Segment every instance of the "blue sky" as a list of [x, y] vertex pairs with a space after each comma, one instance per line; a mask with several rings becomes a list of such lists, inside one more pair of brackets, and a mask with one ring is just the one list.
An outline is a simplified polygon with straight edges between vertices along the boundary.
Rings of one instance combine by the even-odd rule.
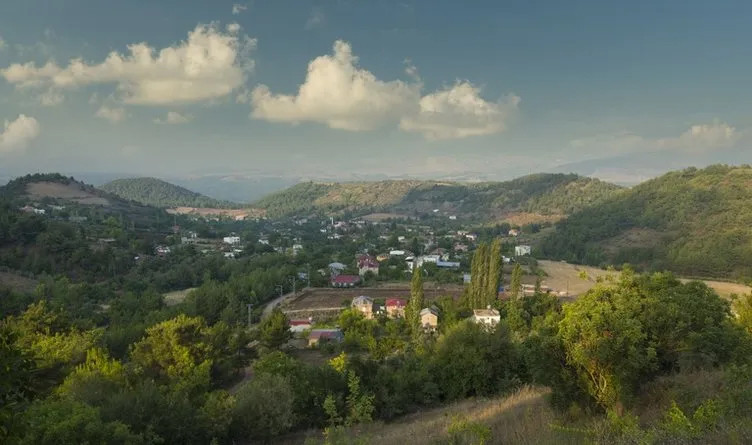
[[751, 162], [752, 94], [752, 3], [740, 1], [407, 1], [218, 1], [10, 0], [0, 3], [0, 172], [7, 175], [39, 170], [115, 172], [164, 176], [238, 173], [345, 179], [368, 175], [502, 179], [538, 171], [575, 171], [627, 183], [673, 168], [717, 162]]

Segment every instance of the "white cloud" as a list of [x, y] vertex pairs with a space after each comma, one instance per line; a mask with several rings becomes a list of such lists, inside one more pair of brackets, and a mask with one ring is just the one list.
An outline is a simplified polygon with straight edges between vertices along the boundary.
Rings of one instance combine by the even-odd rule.
[[702, 152], [717, 149], [728, 148], [733, 146], [741, 139], [741, 134], [733, 127], [725, 123], [719, 122], [715, 122], [711, 124], [701, 124], [693, 125], [678, 137], [661, 139], [657, 141], [657, 145], [662, 148], [695, 152]]
[[127, 115], [125, 109], [121, 108], [112, 108], [105, 105], [99, 108], [95, 114], [95, 116], [109, 121], [112, 123], [117, 123], [122, 121], [126, 119]]
[[3, 130], [0, 134], [0, 153], [7, 153], [24, 150], [29, 144], [33, 140], [40, 134], [40, 126], [38, 122], [35, 118], [26, 116], [22, 114], [14, 121], [10, 122], [5, 120]]
[[419, 85], [409, 84], [399, 80], [385, 82], [378, 79], [370, 72], [357, 66], [358, 59], [352, 53], [350, 45], [343, 41], [336, 41], [334, 45], [334, 54], [321, 56], [310, 62], [305, 82], [300, 86], [297, 95], [273, 94], [266, 85], [260, 85], [252, 91], [252, 117], [275, 122], [288, 122], [295, 123], [303, 121], [320, 122], [332, 128], [354, 131], [369, 130], [380, 126], [389, 121], [398, 121], [400, 117], [416, 108], [419, 98]]
[[38, 98], [40, 104], [47, 107], [60, 105], [64, 101], [64, 97], [62, 93], [51, 88], [45, 92], [39, 95]]
[[610, 155], [638, 152], [668, 150], [681, 152], [696, 153], [733, 147], [742, 139], [742, 133], [726, 123], [716, 121], [709, 124], [699, 124], [693, 125], [678, 136], [658, 138], [647, 138], [631, 132], [623, 132], [612, 134], [599, 135], [581, 138], [570, 141], [570, 147], [580, 150], [580, 154], [591, 153], [601, 155], [605, 152]]
[[241, 4], [234, 4], [232, 7], [232, 14], [234, 15], [238, 15], [247, 10], [247, 5]]
[[454, 86], [428, 94], [420, 99], [420, 108], [417, 114], [404, 117], [400, 123], [400, 128], [406, 131], [419, 132], [430, 140], [465, 138], [463, 137], [495, 134], [505, 130], [507, 121], [516, 110], [520, 100], [519, 96], [511, 95], [505, 100], [498, 102], [489, 102], [480, 97], [480, 89], [467, 82], [457, 82]]
[[313, 9], [306, 22], [305, 27], [306, 30], [309, 30], [323, 26], [326, 21], [326, 17], [322, 11], [318, 9]]
[[20, 88], [50, 86], [60, 89], [69, 89], [92, 84], [115, 83], [120, 97], [125, 103], [155, 105], [195, 102], [214, 99], [226, 96], [244, 84], [248, 72], [253, 68], [253, 60], [247, 57], [255, 47], [256, 41], [247, 37], [242, 38], [234, 33], [224, 33], [215, 25], [200, 25], [188, 34], [188, 39], [175, 45], [158, 50], [145, 43], [129, 44], [127, 55], [112, 51], [103, 62], [91, 64], [79, 59], [72, 59], [66, 67], [62, 67], [51, 61], [38, 68], [34, 62], [12, 65], [5, 69], [0, 70], [0, 74], [9, 82]]
[[178, 112], [169, 111], [164, 119], [158, 118], [154, 120], [155, 123], [160, 124], [173, 124], [175, 125], [180, 124], [184, 124], [189, 122], [193, 119], [191, 115], [185, 115]]
[[4, 39], [0, 35], [0, 51], [2, 51], [6, 49], [8, 45], [7, 44]]
[[231, 23], [226, 26], [226, 31], [231, 34], [235, 34], [239, 32], [240, 31], [242, 27], [237, 23]]

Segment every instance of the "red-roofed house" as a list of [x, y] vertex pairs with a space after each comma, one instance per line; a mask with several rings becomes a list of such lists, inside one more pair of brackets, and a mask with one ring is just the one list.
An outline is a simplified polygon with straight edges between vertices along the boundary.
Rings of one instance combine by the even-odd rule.
[[308, 339], [308, 343], [309, 347], [313, 347], [323, 342], [335, 342], [340, 343], [344, 340], [344, 336], [343, 332], [339, 329], [315, 329], [310, 332]]
[[294, 333], [300, 333], [306, 330], [311, 328], [312, 325], [310, 320], [306, 319], [307, 320], [289, 320], [290, 331]]
[[400, 298], [391, 298], [386, 300], [385, 307], [387, 315], [391, 318], [404, 317], [405, 313], [405, 309], [407, 304], [407, 300]]
[[364, 276], [367, 272], [371, 272], [375, 275], [378, 275], [379, 271], [379, 263], [373, 257], [367, 256], [363, 256], [358, 259], [357, 264], [359, 271], [359, 276]]
[[338, 275], [332, 279], [330, 284], [334, 287], [353, 287], [360, 283], [361, 277], [357, 275]]

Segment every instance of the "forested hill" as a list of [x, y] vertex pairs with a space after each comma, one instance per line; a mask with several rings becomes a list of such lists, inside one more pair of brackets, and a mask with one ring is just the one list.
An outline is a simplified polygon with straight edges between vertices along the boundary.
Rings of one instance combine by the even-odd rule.
[[572, 174], [535, 174], [504, 182], [463, 183], [453, 182], [405, 180], [393, 181], [338, 183], [325, 183], [305, 182], [271, 195], [257, 202], [254, 206], [266, 209], [269, 217], [348, 211], [358, 214], [373, 212], [389, 212], [407, 216], [418, 216], [422, 214], [456, 215], [460, 219], [487, 221], [518, 217], [543, 220], [555, 220], [587, 206], [602, 202], [621, 190], [618, 186], [595, 179], [582, 177]]
[[239, 206], [231, 202], [217, 200], [156, 178], [144, 177], [142, 178], [131, 178], [115, 180], [101, 186], [101, 189], [125, 199], [156, 207], [166, 208], [179, 207], [224, 208], [234, 208]]
[[541, 251], [549, 257], [590, 264], [621, 264], [627, 262], [659, 270], [668, 269], [684, 275], [704, 277], [723, 277], [749, 280], [752, 276], [752, 168], [748, 166], [736, 167], [717, 165], [700, 170], [693, 168], [669, 173], [616, 195], [602, 203], [585, 208], [557, 224], [556, 231], [542, 242]]

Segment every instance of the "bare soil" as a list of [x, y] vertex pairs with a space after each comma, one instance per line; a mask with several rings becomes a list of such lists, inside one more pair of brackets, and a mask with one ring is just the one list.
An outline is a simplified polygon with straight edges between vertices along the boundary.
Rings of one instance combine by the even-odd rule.
[[45, 197], [63, 199], [74, 201], [86, 205], [94, 205], [109, 206], [111, 203], [106, 199], [86, 190], [82, 189], [80, 185], [72, 183], [70, 184], [65, 184], [54, 182], [38, 182], [28, 184], [26, 191], [28, 196], [35, 199], [40, 199]]

